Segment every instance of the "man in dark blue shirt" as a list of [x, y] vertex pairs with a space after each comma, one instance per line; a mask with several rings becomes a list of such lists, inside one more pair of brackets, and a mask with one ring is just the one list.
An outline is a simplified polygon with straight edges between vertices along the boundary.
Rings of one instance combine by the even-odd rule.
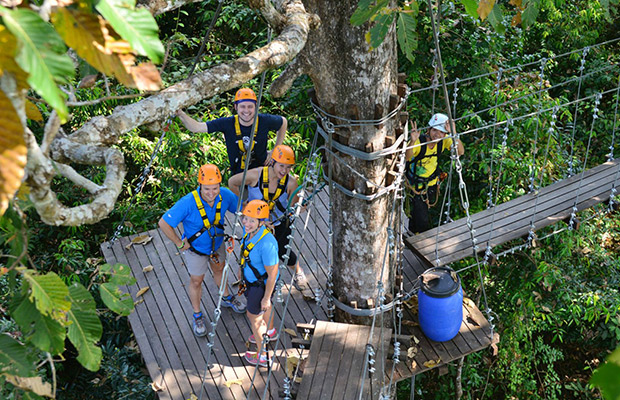
[[[235, 93], [234, 107], [237, 114], [232, 117], [219, 118], [205, 123], [195, 120], [179, 109], [176, 114], [187, 129], [194, 133], [209, 132], [223, 132], [225, 140], [232, 175], [242, 172], [245, 166], [248, 155], [247, 149], [250, 143], [250, 135], [256, 112], [257, 99], [255, 94], [250, 88], [242, 88]], [[287, 121], [284, 117], [270, 114], [259, 114], [257, 122], [249, 169], [268, 164], [270, 157], [267, 150], [268, 132], [276, 131], [276, 146], [283, 143], [287, 128]]]

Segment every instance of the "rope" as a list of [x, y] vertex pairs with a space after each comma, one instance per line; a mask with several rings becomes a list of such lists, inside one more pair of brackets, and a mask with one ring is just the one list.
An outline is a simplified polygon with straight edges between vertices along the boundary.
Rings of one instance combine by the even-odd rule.
[[[489, 187], [487, 205], [487, 209], [494, 206], [492, 190], [493, 172], [494, 159], [495, 139], [496, 129], [494, 124], [492, 132], [492, 138], [490, 156], [491, 154], [491, 161], [489, 171]], [[493, 109], [493, 124], [497, 123], [497, 118], [499, 97], [501, 85], [501, 81], [503, 69], [501, 67], [497, 73], [497, 77], [495, 85], [495, 106]]]
[[[536, 124], [534, 140], [532, 153], [531, 174], [529, 180], [529, 191], [531, 194], [534, 190], [534, 183], [536, 176], [536, 161], [537, 147], [538, 135], [540, 124], [540, 118], [536, 118]], [[539, 101], [537, 105], [537, 110], [540, 110], [542, 107], [543, 95], [544, 75], [544, 71], [547, 61], [547, 60], [543, 58], [541, 63], [539, 77], [539, 87], [540, 97]]]
[[[576, 124], [578, 108], [578, 104], [576, 104], [575, 107], [573, 119], [573, 127], [571, 136], [570, 153], [568, 161], [568, 166], [567, 177], [573, 176], [573, 159], [574, 143], [574, 139], [576, 128]], [[581, 64], [579, 68], [580, 75], [579, 77], [577, 94], [577, 98], [580, 97], [583, 79], [583, 72], [585, 68], [586, 58], [589, 51], [589, 47], [585, 47], [582, 53]]]
[[[151, 155], [149, 162], [142, 172], [137, 185], [138, 189], [135, 191], [130, 200], [129, 205], [119, 223], [109, 242], [109, 247], [111, 247], [120, 235], [129, 212], [133, 207], [136, 201], [137, 196], [143, 189], [145, 185], [147, 176], [150, 174], [151, 167], [157, 155], [169, 128], [173, 117], [171, 116], [167, 118], [163, 128], [162, 129], [162, 133]], [[192, 75], [198, 61], [204, 50], [206, 40], [213, 26], [221, 8], [222, 0], [218, 0], [218, 6], [207, 31], [203, 38], [201, 46], [188, 75], [186, 79], [189, 79]]]

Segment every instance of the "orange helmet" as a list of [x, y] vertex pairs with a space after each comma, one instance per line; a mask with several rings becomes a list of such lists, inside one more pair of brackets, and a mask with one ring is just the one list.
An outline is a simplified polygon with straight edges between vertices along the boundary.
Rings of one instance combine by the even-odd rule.
[[204, 164], [200, 169], [198, 173], [198, 183], [208, 185], [214, 184], [218, 184], [222, 182], [222, 177], [219, 169], [216, 165], [212, 164]]
[[243, 209], [243, 215], [253, 218], [261, 219], [265, 219], [269, 218], [269, 206], [264, 200], [255, 199], [248, 202]]
[[257, 97], [255, 93], [252, 89], [248, 88], [240, 88], [236, 93], [234, 99], [234, 103], [237, 104], [243, 101], [253, 101], [255, 104], [257, 101]]
[[272, 158], [277, 162], [288, 165], [292, 165], [295, 164], [295, 156], [294, 152], [290, 146], [284, 145], [278, 145], [273, 149], [272, 154]]

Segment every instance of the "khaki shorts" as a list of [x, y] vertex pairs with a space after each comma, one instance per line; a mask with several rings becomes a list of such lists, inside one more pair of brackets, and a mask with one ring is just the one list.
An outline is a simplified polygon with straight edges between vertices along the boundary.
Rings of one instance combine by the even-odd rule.
[[[183, 251], [183, 253], [186, 263], [187, 268], [190, 275], [200, 276], [206, 274], [208, 271], [210, 264], [218, 264], [218, 263], [213, 260], [211, 256], [200, 255], [190, 250]], [[219, 248], [214, 255], [219, 258], [219, 264], [223, 264], [226, 258], [224, 243]]]

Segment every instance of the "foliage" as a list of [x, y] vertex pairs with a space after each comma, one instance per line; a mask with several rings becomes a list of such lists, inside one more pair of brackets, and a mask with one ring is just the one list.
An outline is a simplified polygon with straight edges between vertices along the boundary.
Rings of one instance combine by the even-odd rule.
[[620, 380], [618, 380], [618, 376], [620, 376], [620, 347], [607, 357], [605, 364], [601, 365], [593, 374], [590, 383], [600, 388], [606, 399], [612, 400], [616, 400], [620, 399]]
[[[10, 279], [4, 283], [3, 307], [8, 306], [8, 316], [15, 323], [9, 325], [10, 336], [1, 333], [4, 351], [0, 356], [0, 370], [7, 384], [2, 393], [7, 394], [20, 389], [47, 396], [53, 396], [51, 385], [45, 382], [45, 376], [38, 376], [37, 361], [44, 360], [43, 366], [55, 362], [51, 357], [64, 353], [67, 338], [77, 351], [77, 361], [92, 372], [99, 369], [102, 353], [97, 343], [102, 338], [102, 327], [94, 298], [87, 288], [77, 279], [69, 279], [65, 283], [56, 272], [46, 272], [26, 267], [34, 264], [27, 254], [29, 232], [23, 214], [14, 204], [2, 218], [0, 226], [8, 244], [5, 248], [9, 252], [6, 256], [15, 260], [6, 267], [2, 267], [2, 274]], [[111, 309], [126, 315], [133, 309], [133, 302], [120, 292], [119, 286], [133, 283], [135, 279], [125, 272], [128, 268], [101, 266], [101, 274], [94, 273], [92, 279], [100, 281], [103, 302]], [[84, 244], [81, 240], [74, 241], [66, 239], [60, 243], [60, 252], [53, 257], [61, 264], [68, 260], [67, 254], [84, 249]], [[78, 257], [67, 263], [60, 271], [76, 273], [87, 263]]]

